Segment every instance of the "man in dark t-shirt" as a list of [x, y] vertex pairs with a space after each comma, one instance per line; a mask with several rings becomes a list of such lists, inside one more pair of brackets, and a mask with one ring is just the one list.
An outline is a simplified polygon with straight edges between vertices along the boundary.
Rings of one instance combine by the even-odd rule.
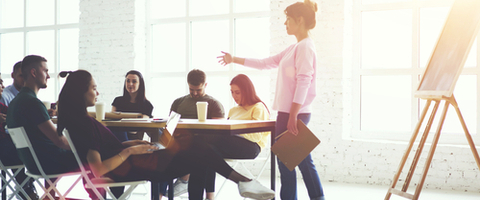
[[189, 86], [190, 94], [181, 97], [176, 99], [171, 106], [170, 110], [181, 114], [181, 118], [190, 119], [198, 119], [197, 114], [196, 103], [200, 101], [204, 101], [208, 102], [207, 113], [207, 119], [219, 119], [224, 118], [225, 114], [224, 108], [222, 104], [216, 99], [209, 95], [205, 94], [205, 89], [207, 85], [206, 80], [206, 76], [204, 72], [195, 68], [194, 70], [190, 71], [187, 77], [187, 81]]
[[[207, 111], [207, 119], [221, 119], [225, 117], [225, 111], [223, 105], [216, 99], [209, 95], [205, 94], [205, 89], [207, 85], [205, 72], [197, 69], [193, 69], [188, 73], [187, 77], [187, 81], [189, 88], [190, 93], [186, 95], [176, 99], [171, 106], [170, 110], [181, 114], [181, 118], [188, 119], [198, 119], [197, 112], [196, 103], [200, 101], [204, 101], [208, 102]], [[174, 196], [178, 196], [188, 191], [188, 183], [189, 175], [185, 176], [177, 179], [177, 180], [174, 184]], [[213, 199], [214, 193], [214, 185], [206, 186], [207, 199]], [[208, 184], [209, 183], [215, 180], [207, 180]], [[214, 179], [215, 172], [212, 171]]]
[[[18, 95], [11, 101], [8, 109], [6, 121], [8, 128], [24, 127], [29, 138], [43, 168], [46, 173], [62, 173], [70, 171], [78, 167], [66, 139], [63, 135], [57, 133], [56, 129], [53, 123], [50, 119], [47, 109], [41, 101], [37, 98], [37, 94], [40, 89], [47, 87], [47, 81], [50, 77], [48, 73], [47, 61], [43, 57], [35, 55], [29, 55], [24, 58], [22, 62], [22, 74], [25, 80], [25, 85], [20, 91]], [[19, 157], [25, 165], [28, 170], [34, 173], [39, 173], [35, 164], [27, 152], [18, 151]]]

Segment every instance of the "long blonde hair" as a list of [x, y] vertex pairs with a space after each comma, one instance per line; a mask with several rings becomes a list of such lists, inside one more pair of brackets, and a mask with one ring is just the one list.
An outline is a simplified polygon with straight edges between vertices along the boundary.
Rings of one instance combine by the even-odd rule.
[[315, 14], [318, 10], [317, 3], [311, 0], [304, 0], [304, 2], [297, 2], [293, 4], [292, 4], [285, 9], [284, 12], [287, 16], [294, 18], [296, 21], [299, 17], [303, 17], [305, 21], [305, 26], [308, 30], [313, 29], [316, 25], [316, 19]]

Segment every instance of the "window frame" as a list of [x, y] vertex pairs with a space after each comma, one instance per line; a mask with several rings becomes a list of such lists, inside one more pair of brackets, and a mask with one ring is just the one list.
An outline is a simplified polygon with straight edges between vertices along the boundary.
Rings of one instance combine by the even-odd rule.
[[[271, 17], [271, 11], [262, 11], [238, 13], [234, 13], [234, 4], [236, 0], [229, 0], [229, 13], [225, 14], [197, 16], [189, 16], [189, 0], [185, 0], [186, 6], [186, 12], [185, 17], [180, 17], [156, 19], [151, 19], [150, 8], [150, 0], [146, 1], [146, 53], [146, 65], [144, 78], [145, 78], [146, 85], [152, 85], [151, 82], [153, 78], [179, 77], [185, 80], [184, 84], [178, 87], [183, 89], [185, 95], [189, 93], [188, 86], [186, 82], [186, 74], [195, 67], [192, 66], [192, 29], [191, 31], [192, 22], [199, 22], [225, 20], [229, 20], [229, 47], [228, 52], [235, 56], [235, 19], [247, 19], [261, 17]], [[165, 24], [171, 24], [174, 23], [185, 23], [186, 50], [184, 71], [178, 72], [155, 72], [151, 70], [152, 64], [152, 28], [154, 25]], [[233, 63], [226, 66], [228, 70], [205, 71], [207, 74], [207, 79], [214, 77], [227, 77], [229, 81], [235, 76], [240, 73], [246, 74], [250, 76], [263, 76], [270, 77], [272, 72], [261, 70], [249, 70], [245, 67]], [[233, 107], [235, 103], [232, 98], [227, 102], [222, 102], [225, 110], [225, 117], [227, 117], [229, 109]], [[152, 102], [152, 104], [160, 106], [168, 106], [169, 109], [172, 102]], [[272, 100], [271, 95], [268, 99], [261, 99], [268, 105]], [[156, 94], [147, 94], [147, 98], [150, 96]], [[166, 117], [167, 113], [160, 113]], [[206, 93], [209, 94], [209, 89], [207, 88]], [[271, 92], [272, 88], [269, 88], [269, 92]], [[221, 50], [219, 48], [219, 56]]]
[[[61, 0], [54, 0], [54, 9], [55, 11], [53, 24], [49, 25], [27, 26], [27, 14], [28, 0], [24, 0], [23, 25], [19, 27], [7, 28], [2, 28], [0, 25], [0, 39], [2, 36], [2, 34], [11, 33], [23, 33], [23, 56], [27, 56], [28, 48], [28, 33], [34, 31], [54, 31], [54, 47], [53, 58], [46, 57], [49, 70], [50, 79], [56, 79], [54, 84], [49, 83], [47, 87], [54, 87], [54, 97], [48, 97], [53, 99], [44, 99], [49, 101], [53, 100], [57, 101], [62, 85], [63, 81], [58, 78], [58, 75], [61, 70], [60, 63], [60, 36], [59, 32], [62, 30], [73, 29], [77, 29], [80, 33], [79, 24], [79, 20], [75, 23], [65, 23], [59, 24], [60, 7], [58, 5]], [[12, 80], [10, 73], [5, 73], [0, 75], [2, 79]], [[0, 66], [0, 69], [4, 67], [8, 68], [11, 73], [15, 63], [11, 63], [11, 66]], [[0, 2], [0, 10], [2, 9], [2, 5]], [[80, 11], [78, 14], [78, 20], [80, 17]], [[0, 22], [2, 17], [0, 14]], [[0, 58], [2, 53], [0, 50]], [[21, 61], [22, 57], [17, 61]], [[78, 69], [78, 66], [75, 68]], [[3, 85], [6, 87], [7, 85]], [[78, 60], [78, 54], [77, 57]]]
[[[424, 108], [420, 106], [427, 100], [425, 100], [414, 97], [413, 92], [417, 89], [421, 76], [425, 70], [425, 66], [420, 66], [420, 54], [419, 50], [420, 42], [420, 11], [422, 8], [443, 7], [449, 7], [453, 4], [454, 0], [414, 0], [402, 2], [370, 4], [363, 5], [361, 0], [353, 0], [353, 11], [352, 15], [353, 27], [353, 40], [352, 85], [352, 102], [351, 133], [346, 137], [362, 140], [389, 141], [408, 142], [419, 120], [420, 115]], [[362, 12], [379, 11], [398, 10], [401, 9], [412, 9], [412, 66], [408, 68], [398, 69], [362, 69], [361, 63], [362, 47]], [[381, 76], [393, 75], [403, 75], [411, 77], [411, 123], [410, 131], [398, 133], [393, 131], [389, 132], [377, 132], [361, 130], [361, 76]], [[477, 132], [472, 137], [477, 144], [480, 142], [480, 119], [479, 115], [480, 111], [480, 105], [478, 102], [480, 95], [480, 82], [479, 78], [480, 72], [479, 64], [480, 60], [480, 53], [478, 50], [476, 55], [477, 61], [476, 67], [463, 68], [461, 75], [476, 75], [477, 79], [477, 100], [476, 121], [477, 125], [476, 130], [472, 131], [468, 126], [470, 133]], [[460, 134], [442, 134], [440, 143], [451, 145], [467, 145], [463, 130]], [[433, 106], [433, 102], [420, 129], [419, 134], [423, 134], [427, 122]], [[430, 131], [429, 136], [427, 141], [431, 141], [439, 123], [433, 123]], [[442, 109], [440, 108], [435, 115], [435, 119], [440, 118]], [[455, 112], [454, 108], [450, 105], [448, 112]], [[480, 42], [476, 42], [477, 51], [480, 47]], [[467, 109], [459, 104], [460, 111]], [[450, 120], [459, 120], [458, 117]], [[442, 100], [441, 105], [444, 105]]]

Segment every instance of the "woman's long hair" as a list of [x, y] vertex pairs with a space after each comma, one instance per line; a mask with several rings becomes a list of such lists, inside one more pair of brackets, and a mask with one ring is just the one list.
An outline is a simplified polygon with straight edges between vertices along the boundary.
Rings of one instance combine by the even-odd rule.
[[[126, 73], [125, 78], [130, 74], [137, 75], [139, 78], [139, 87], [137, 93], [137, 95], [135, 101], [137, 103], [141, 103], [143, 104], [147, 99], [146, 100], [145, 89], [145, 82], [143, 76], [140, 72], [135, 70], [132, 70]], [[128, 99], [129, 100], [132, 98], [126, 88], [126, 81], [125, 79], [123, 93], [123, 97]]]
[[87, 111], [87, 107], [85, 103], [85, 99], [84, 94], [88, 91], [90, 84], [92, 80], [92, 75], [88, 71], [82, 70], [78, 70], [76, 71], [60, 72], [59, 76], [63, 77], [67, 76], [66, 81], [59, 95], [58, 104], [58, 125], [57, 132], [59, 136], [69, 123], [74, 122], [78, 119], [88, 114]]
[[241, 102], [240, 106], [248, 106], [253, 105], [259, 102], [262, 102], [268, 110], [268, 108], [264, 102], [257, 96], [253, 83], [247, 75], [243, 74], [239, 74], [233, 78], [230, 83], [230, 85], [237, 85], [239, 88], [241, 92]]

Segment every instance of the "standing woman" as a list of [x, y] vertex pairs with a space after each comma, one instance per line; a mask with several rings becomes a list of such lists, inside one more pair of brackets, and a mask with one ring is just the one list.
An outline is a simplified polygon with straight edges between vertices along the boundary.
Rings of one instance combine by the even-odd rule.
[[[287, 7], [284, 12], [286, 16], [285, 24], [288, 35], [294, 35], [298, 42], [290, 46], [279, 54], [263, 59], [252, 59], [235, 57], [228, 53], [222, 52], [224, 55], [218, 57], [221, 64], [225, 65], [233, 62], [239, 64], [259, 69], [267, 69], [278, 68], [277, 84], [273, 108], [278, 111], [276, 127], [276, 134], [278, 135], [288, 129], [294, 135], [298, 135], [297, 120], [301, 120], [307, 125], [311, 116], [311, 105], [316, 95], [315, 89], [316, 69], [316, 52], [313, 40], [309, 36], [309, 31], [315, 27], [316, 23], [315, 14], [317, 10], [317, 4], [309, 0], [303, 2], [297, 2]], [[298, 166], [301, 172], [311, 200], [325, 200], [324, 195], [318, 174], [310, 154]], [[281, 176], [281, 189], [280, 196], [282, 200], [297, 200], [296, 174], [295, 170], [291, 171], [281, 162], [277, 160]]]
[[[131, 112], [142, 113], [146, 117], [153, 118], [152, 114], [153, 106], [146, 98], [145, 93], [145, 82], [143, 77], [140, 71], [132, 70], [126, 73], [123, 92], [123, 96], [119, 96], [115, 98], [112, 104], [112, 112]], [[114, 133], [120, 141], [124, 141], [128, 140], [127, 132], [121, 132], [115, 131]], [[143, 131], [139, 131], [137, 134], [137, 139], [143, 139]]]

